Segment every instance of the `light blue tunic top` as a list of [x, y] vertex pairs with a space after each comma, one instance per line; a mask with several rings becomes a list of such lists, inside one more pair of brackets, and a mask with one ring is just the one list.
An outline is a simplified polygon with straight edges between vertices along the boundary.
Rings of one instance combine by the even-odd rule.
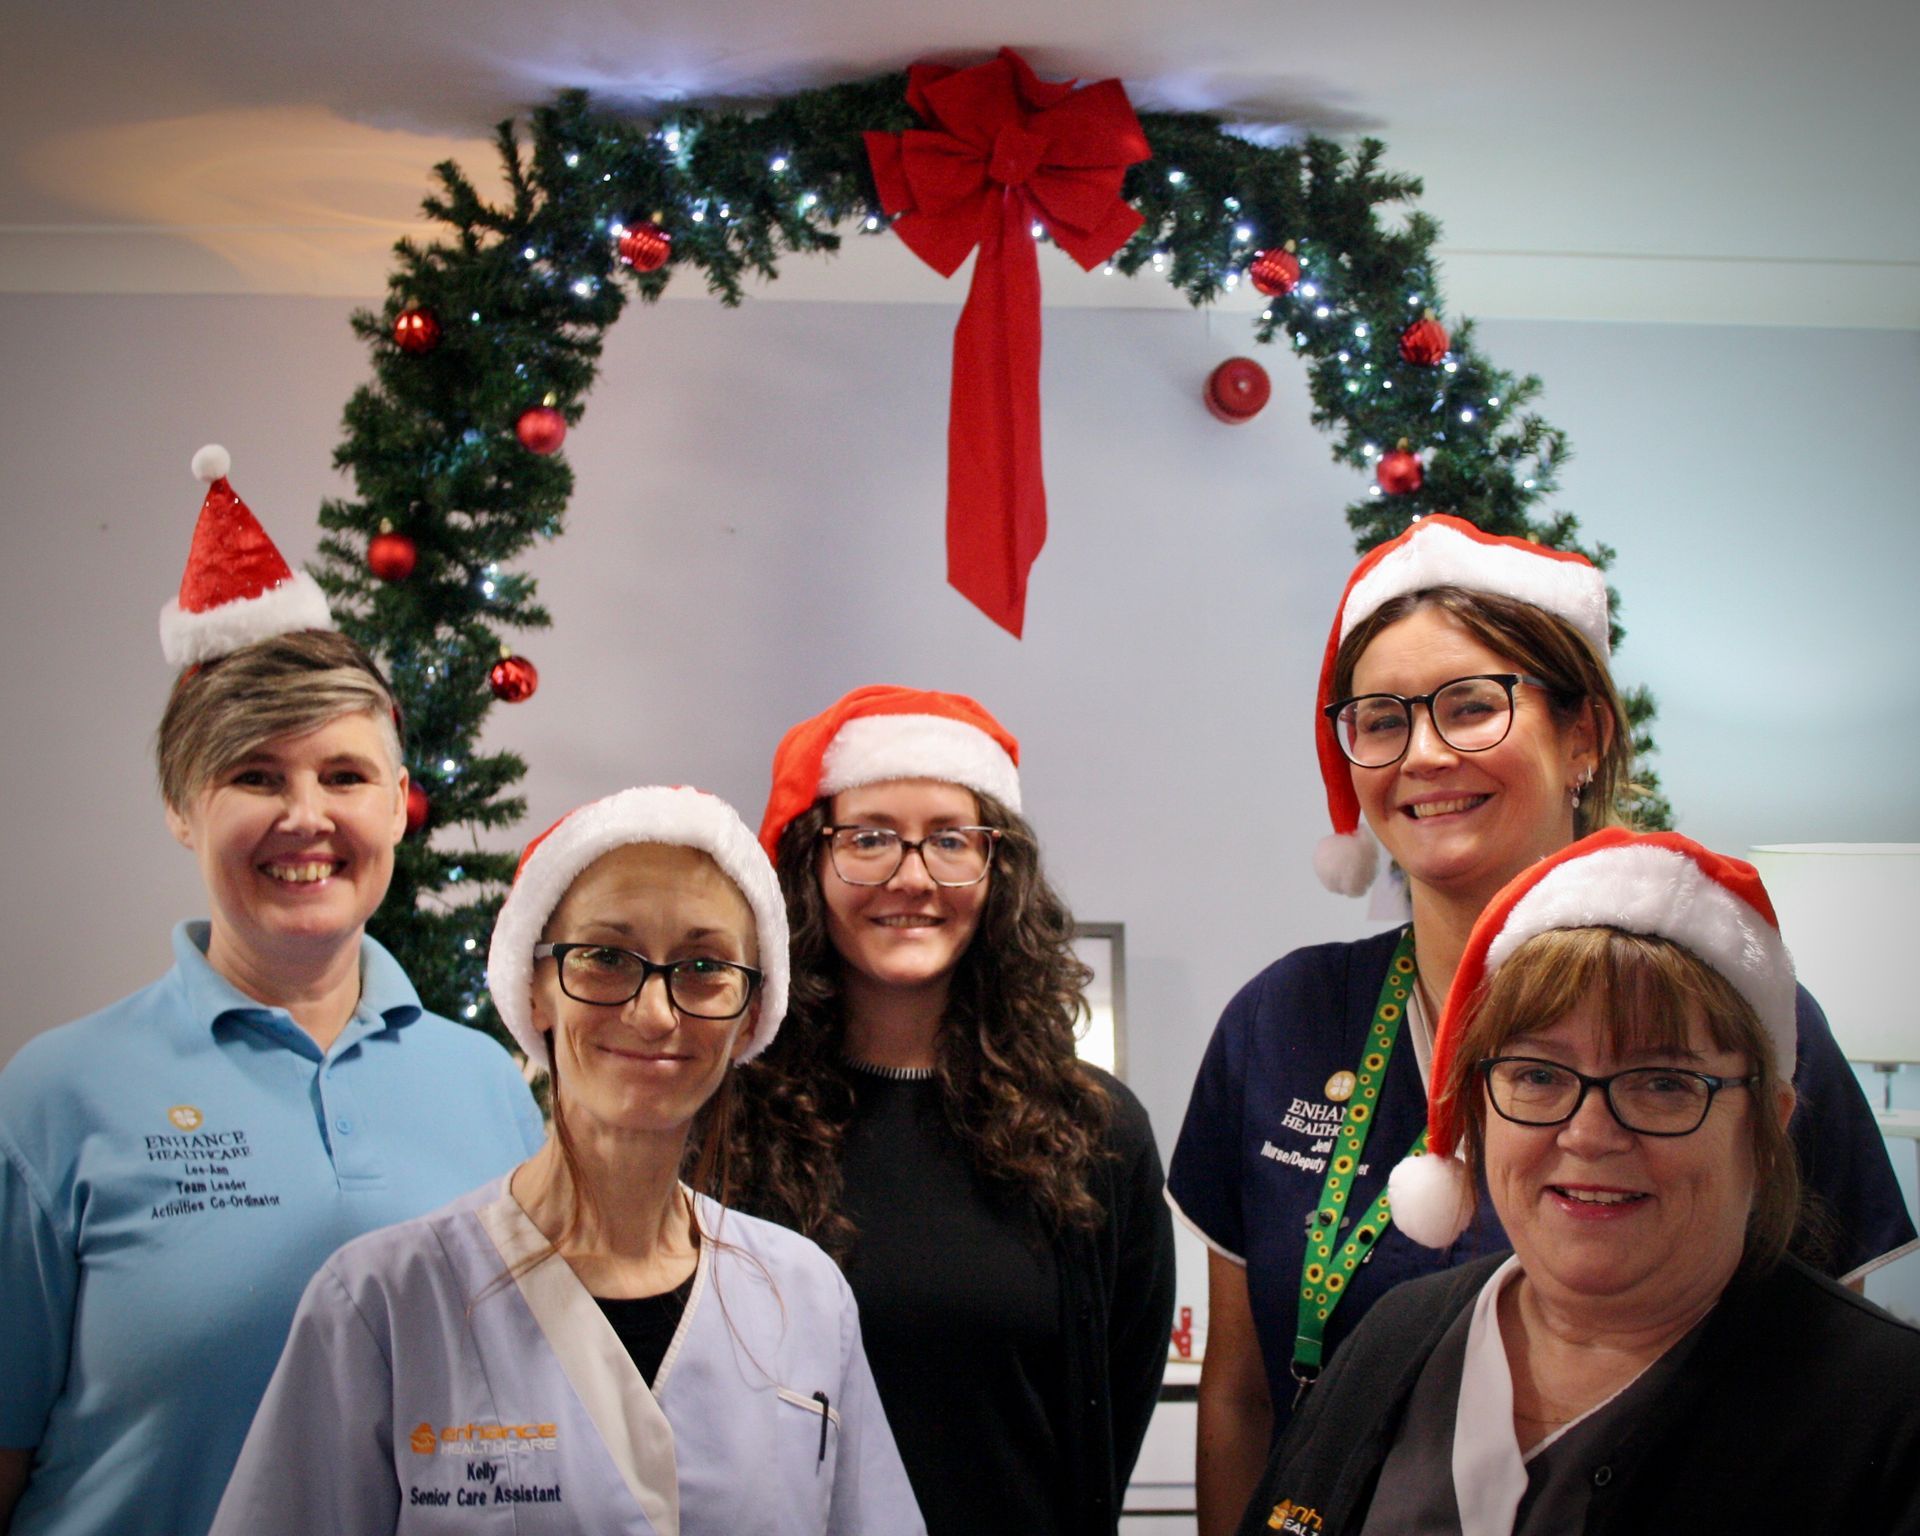
[[430, 1216], [354, 1241], [332, 1259], [310, 1284], [214, 1525], [214, 1536], [369, 1536], [456, 1531], [664, 1536], [924, 1536], [924, 1528], [863, 1354], [855, 1302], [836, 1266], [805, 1237], [698, 1199], [695, 1208], [704, 1237], [686, 1308], [650, 1389], [594, 1300], [499, 1181]]
[[523, 1159], [544, 1140], [538, 1111], [509, 1054], [478, 1032], [427, 1013], [397, 962], [370, 938], [361, 944], [362, 997], [350, 1022], [326, 1053], [282, 1010], [261, 1006], [221, 978], [205, 960], [206, 923], [175, 929], [175, 967], [156, 983], [103, 1011], [32, 1039], [0, 1073], [0, 1445], [36, 1449], [28, 1485], [13, 1517], [12, 1536], [198, 1536], [207, 1529], [304, 1287], [329, 1254], [350, 1237], [428, 1211]]

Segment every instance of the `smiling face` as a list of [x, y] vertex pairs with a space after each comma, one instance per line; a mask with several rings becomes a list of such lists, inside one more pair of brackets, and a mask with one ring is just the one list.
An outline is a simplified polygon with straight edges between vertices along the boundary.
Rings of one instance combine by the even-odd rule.
[[[1417, 890], [1482, 904], [1523, 867], [1573, 841], [1571, 790], [1595, 759], [1590, 715], [1568, 726], [1557, 720], [1542, 689], [1516, 686], [1511, 730], [1499, 745], [1479, 752], [1458, 752], [1440, 739], [1424, 707], [1415, 706], [1413, 735], [1400, 762], [1380, 769], [1350, 768], [1354, 789], [1369, 827]], [[1457, 678], [1528, 670], [1492, 650], [1445, 611], [1429, 605], [1386, 627], [1371, 641], [1354, 666], [1351, 692], [1421, 696]]]
[[384, 897], [391, 877], [394, 849], [405, 830], [406, 774], [393, 766], [386, 737], [371, 715], [350, 712], [307, 732], [270, 739], [202, 786], [183, 809], [167, 808], [168, 824], [175, 837], [195, 854], [211, 902], [212, 934], [208, 957], [216, 970], [262, 997], [260, 986], [294, 967], [303, 971], [357, 949], [365, 923]]
[[[1715, 1095], [1703, 1125], [1689, 1136], [1653, 1138], [1626, 1130], [1610, 1113], [1602, 1093], [1590, 1089], [1573, 1119], [1549, 1128], [1513, 1124], [1486, 1108], [1483, 1165], [1493, 1203], [1530, 1283], [1550, 1300], [1592, 1316], [1643, 1316], [1648, 1320], [1682, 1318], [1710, 1304], [1740, 1264], [1756, 1187], [1752, 1115], [1768, 1111], [1748, 1088], [1726, 1088]], [[1697, 1008], [1690, 1008], [1684, 1047], [1615, 1054], [1616, 1032], [1596, 992], [1592, 992], [1555, 1024], [1507, 1039], [1498, 1054], [1538, 1057], [1595, 1077], [1640, 1066], [1668, 1066], [1728, 1077], [1745, 1077], [1755, 1069], [1748, 1056], [1716, 1046]]]
[[[697, 1112], [718, 1087], [730, 1061], [746, 1046], [757, 1003], [733, 1020], [682, 1017], [671, 1005], [664, 976], [650, 976], [636, 998], [622, 1005], [585, 1004], [562, 993], [554, 959], [535, 962], [532, 1001], [534, 1026], [549, 1035], [569, 1128], [575, 1135], [597, 1131], [685, 1136]], [[576, 877], [542, 933], [549, 942], [604, 944], [636, 952], [658, 963], [702, 957], [757, 967], [758, 951], [754, 917], [744, 896], [705, 852], [678, 846], [631, 844], [609, 851]]]
[[[908, 853], [891, 879], [881, 886], [853, 886], [839, 877], [823, 839], [816, 867], [827, 914], [828, 937], [844, 964], [849, 994], [856, 997], [863, 988], [916, 991], [943, 1001], [956, 967], [977, 931], [993, 875], [970, 887], [940, 887], [931, 880], [919, 853]], [[971, 790], [943, 781], [907, 778], [845, 790], [832, 797], [831, 825], [890, 829], [913, 842], [943, 828], [979, 825], [979, 805]]]

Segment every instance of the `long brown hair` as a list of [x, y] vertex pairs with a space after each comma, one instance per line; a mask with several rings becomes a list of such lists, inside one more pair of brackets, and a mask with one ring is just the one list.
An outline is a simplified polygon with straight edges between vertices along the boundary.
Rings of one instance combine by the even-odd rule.
[[[936, 1047], [936, 1073], [947, 1122], [981, 1175], [1024, 1197], [1052, 1230], [1096, 1227], [1103, 1213], [1089, 1186], [1113, 1110], [1105, 1089], [1074, 1053], [1089, 972], [1072, 951], [1072, 917], [1041, 871], [1037, 841], [1027, 822], [991, 796], [979, 794], [980, 823], [1001, 830], [979, 927], [957, 965]], [[799, 1229], [840, 1258], [850, 1252], [858, 1233], [841, 1206], [840, 1144], [853, 1109], [853, 1090], [842, 1059], [841, 961], [831, 943], [820, 879], [820, 834], [831, 814], [824, 798], [786, 826], [775, 862], [789, 910], [793, 980], [788, 1015], [772, 1047], [738, 1072], [741, 1104], [733, 1122], [732, 1157], [741, 1207]]]

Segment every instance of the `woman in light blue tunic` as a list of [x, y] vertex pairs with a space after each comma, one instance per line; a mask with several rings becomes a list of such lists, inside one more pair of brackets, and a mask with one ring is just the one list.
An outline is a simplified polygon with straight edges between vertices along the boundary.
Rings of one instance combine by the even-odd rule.
[[[479, 1031], [429, 1012], [398, 961], [366, 931], [387, 893], [409, 789], [395, 700], [373, 657], [336, 630], [314, 580], [290, 568], [228, 479], [229, 455], [210, 445], [194, 458], [205, 495], [184, 578], [160, 618], [164, 653], [177, 674], [155, 743], [166, 821], [201, 873], [206, 916], [176, 925], [168, 973], [125, 999], [30, 1040], [0, 1074], [0, 1525], [13, 1536], [205, 1536], [305, 1286], [327, 1256], [353, 1237], [431, 1211], [524, 1158], [543, 1142], [541, 1116], [512, 1057]], [[48, 961], [82, 981], [93, 950], [123, 942], [127, 915], [106, 885], [100, 907]]]
[[213, 1526], [219, 1536], [492, 1528], [529, 1532], [910, 1536], [925, 1531], [866, 1365], [854, 1301], [836, 1267], [809, 1240], [692, 1194], [679, 1178], [698, 1122], [702, 1157], [725, 1145], [734, 1064], [765, 1047], [786, 1009], [787, 935], [784, 905], [765, 855], [728, 805], [693, 789], [635, 788], [576, 810], [529, 846], [494, 932], [489, 980], [501, 1016], [530, 1057], [552, 1070], [554, 1122], [547, 1146], [505, 1179], [429, 1216], [348, 1244], [314, 1278]]

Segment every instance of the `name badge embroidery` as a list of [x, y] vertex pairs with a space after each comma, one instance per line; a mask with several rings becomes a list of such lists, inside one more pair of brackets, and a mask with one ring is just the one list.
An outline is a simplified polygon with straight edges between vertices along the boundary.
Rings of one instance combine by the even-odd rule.
[[206, 1211], [259, 1210], [281, 1205], [281, 1195], [259, 1191], [249, 1163], [256, 1151], [245, 1129], [209, 1129], [204, 1112], [192, 1104], [175, 1104], [164, 1111], [164, 1123], [171, 1129], [145, 1134], [141, 1142], [146, 1161], [165, 1174], [172, 1188], [150, 1206], [149, 1221], [170, 1220]]

